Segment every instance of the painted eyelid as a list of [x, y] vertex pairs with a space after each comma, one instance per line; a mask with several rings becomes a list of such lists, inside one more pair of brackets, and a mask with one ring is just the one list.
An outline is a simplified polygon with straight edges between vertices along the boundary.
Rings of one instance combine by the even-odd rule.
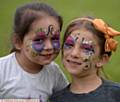
[[72, 46], [74, 45], [74, 43], [70, 41], [66, 41], [65, 44], [65, 45]]
[[39, 31], [41, 32], [37, 32], [37, 35], [43, 35], [47, 34], [43, 31]]
[[41, 41], [41, 43], [45, 40], [41, 38], [36, 38], [32, 41], [35, 42], [40, 43]]
[[46, 35], [42, 34], [41, 35], [37, 35], [34, 39], [34, 40], [37, 39], [45, 39], [46, 37]]
[[94, 49], [92, 45], [83, 44], [82, 46], [81, 44], [81, 48], [91, 51], [94, 51]]
[[68, 44], [74, 45], [74, 41], [71, 36], [70, 38], [69, 36], [69, 39], [68, 37], [65, 43]]
[[58, 29], [57, 31], [53, 31], [54, 34], [59, 35], [60, 35], [60, 31]]
[[60, 36], [58, 35], [53, 35], [51, 38], [51, 40], [60, 40]]

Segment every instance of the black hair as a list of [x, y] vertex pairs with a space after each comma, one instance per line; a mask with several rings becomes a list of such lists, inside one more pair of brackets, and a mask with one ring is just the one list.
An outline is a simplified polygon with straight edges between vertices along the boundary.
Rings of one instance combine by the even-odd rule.
[[[24, 37], [28, 32], [30, 29], [31, 24], [37, 19], [41, 17], [41, 18], [46, 15], [53, 17], [58, 21], [60, 27], [60, 31], [61, 31], [63, 23], [63, 20], [61, 16], [50, 6], [48, 4], [42, 3], [36, 2], [38, 3], [29, 3], [17, 8], [15, 14], [13, 28], [14, 34], [15, 34], [19, 37], [22, 42], [24, 38]], [[16, 51], [18, 50], [14, 47], [14, 43], [13, 42], [13, 47], [11, 51], [12, 52]]]

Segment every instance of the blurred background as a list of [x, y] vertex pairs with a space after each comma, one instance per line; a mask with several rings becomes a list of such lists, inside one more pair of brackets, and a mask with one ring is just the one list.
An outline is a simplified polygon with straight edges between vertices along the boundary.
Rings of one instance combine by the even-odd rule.
[[[64, 22], [63, 29], [61, 35], [61, 39], [62, 41], [62, 36], [66, 27], [70, 20], [77, 17], [89, 15], [92, 16], [99, 18], [101, 18], [108, 23], [114, 28], [119, 31], [120, 31], [120, 12], [119, 14], [120, 6], [120, 0], [0, 0], [0, 57], [7, 55], [9, 53], [11, 46], [11, 37], [13, 30], [12, 31], [13, 25], [14, 14], [17, 7], [22, 5], [26, 3], [33, 2], [42, 2], [46, 3], [50, 5], [62, 15]], [[109, 78], [110, 79], [114, 81], [120, 82], [120, 37], [116, 38], [119, 42], [118, 48], [115, 54], [114, 52], [111, 57], [110, 62], [104, 66], [104, 69], [106, 74]], [[61, 67], [64, 72], [68, 78], [69, 80], [70, 78], [70, 77], [66, 70], [63, 67], [61, 63], [61, 59], [60, 55], [59, 55], [56, 60], [56, 61]]]

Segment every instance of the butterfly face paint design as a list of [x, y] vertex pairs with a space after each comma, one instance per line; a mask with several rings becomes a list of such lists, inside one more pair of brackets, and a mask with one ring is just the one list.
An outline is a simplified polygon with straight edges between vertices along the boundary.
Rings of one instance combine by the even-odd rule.
[[56, 51], [54, 52], [58, 52], [60, 48], [60, 31], [54, 31], [54, 29], [52, 25], [50, 25], [49, 24], [48, 29], [49, 30], [41, 28], [39, 29], [35, 32], [36, 34], [36, 36], [33, 40], [31, 44], [31, 47], [35, 53], [39, 53], [43, 51], [44, 50], [45, 42], [46, 38], [49, 37], [50, 37], [52, 43], [53, 49]]
[[54, 34], [51, 39], [52, 43], [52, 45], [55, 51], [59, 51], [60, 49], [60, 32], [56, 31], [55, 33], [54, 31]]
[[86, 55], [90, 56], [94, 54], [95, 53], [93, 45], [93, 42], [92, 41], [88, 41], [83, 38], [82, 39], [80, 47], [82, 48]]
[[94, 46], [92, 41], [88, 41], [83, 38], [82, 37], [81, 45], [81, 49], [83, 49], [83, 52], [87, 55], [83, 58], [83, 62], [87, 63], [85, 65], [84, 71], [85, 70], [86, 70], [90, 68], [91, 68], [92, 64], [91, 66], [91, 58], [94, 53], [95, 53]]
[[72, 36], [68, 36], [68, 37], [65, 42], [64, 47], [65, 49], [69, 49], [74, 46], [76, 41], [78, 38], [79, 37]]

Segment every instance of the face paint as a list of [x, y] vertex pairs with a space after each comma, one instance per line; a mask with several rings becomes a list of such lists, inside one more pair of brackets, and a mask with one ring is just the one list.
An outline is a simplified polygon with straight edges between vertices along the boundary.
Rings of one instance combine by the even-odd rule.
[[35, 52], [41, 52], [43, 50], [44, 46], [44, 44], [39, 41], [33, 41], [31, 46], [33, 47], [31, 48], [35, 50]]
[[60, 49], [60, 32], [56, 31], [52, 37], [51, 39], [52, 41], [52, 45], [55, 50], [55, 51], [59, 51]]
[[69, 49], [74, 46], [75, 42], [75, 40], [73, 36], [68, 36], [68, 37], [65, 42], [64, 47], [65, 49]]
[[82, 39], [80, 47], [81, 47], [81, 48], [84, 52], [86, 56], [83, 58], [83, 62], [85, 62], [85, 67], [82, 69], [87, 70], [90, 68], [91, 68], [92, 64], [91, 66], [91, 58], [94, 53], [95, 53], [93, 45], [93, 42], [92, 41], [88, 41], [83, 38]]
[[53, 29], [54, 31], [53, 25], [49, 25], [48, 28], [47, 37], [49, 34], [53, 35]]
[[49, 25], [48, 28], [49, 29], [39, 28], [36, 32], [36, 34], [39, 35], [46, 35], [44, 36], [53, 35], [54, 34], [54, 30], [53, 25]]
[[[70, 37], [69, 35], [65, 42], [64, 47], [66, 49], [68, 49], [74, 46], [76, 41], [77, 41], [78, 37], [76, 36], [71, 36], [69, 33]], [[79, 35], [80, 35], [80, 33], [76, 34]]]
[[34, 39], [31, 44], [31, 48], [32, 48], [34, 53], [38, 54], [42, 52], [44, 50], [45, 42], [44, 42], [46, 38], [50, 37], [52, 44], [53, 47], [56, 53], [56, 50], [58, 52], [60, 48], [60, 31], [54, 31], [53, 25], [49, 25], [48, 27], [48, 31], [47, 29], [40, 28], [34, 33], [36, 33], [36, 37]]
[[94, 54], [95, 53], [94, 48], [92, 43], [94, 43], [92, 41], [88, 41], [83, 38], [82, 39], [80, 47], [81, 45], [81, 47], [84, 51], [86, 55], [90, 56]]

